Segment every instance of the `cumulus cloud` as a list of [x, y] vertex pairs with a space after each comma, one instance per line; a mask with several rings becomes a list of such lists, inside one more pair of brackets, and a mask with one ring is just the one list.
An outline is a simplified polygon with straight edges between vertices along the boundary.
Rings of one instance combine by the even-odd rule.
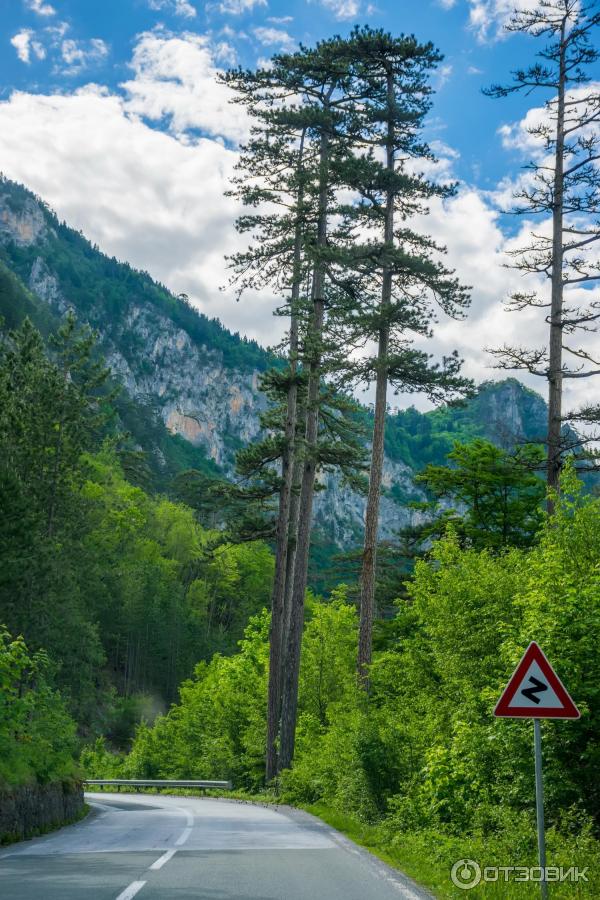
[[[228, 107], [226, 88], [213, 84], [217, 68], [209, 39], [198, 35], [180, 36], [153, 33], [141, 36], [133, 60], [132, 76], [120, 94], [92, 85], [74, 92], [48, 95], [15, 92], [0, 104], [0, 171], [27, 185], [52, 205], [59, 215], [111, 254], [149, 272], [175, 292], [185, 292], [205, 314], [221, 318], [225, 325], [269, 345], [278, 341], [286, 322], [271, 315], [277, 299], [261, 294], [236, 303], [231, 292], [217, 290], [228, 280], [224, 257], [245, 246], [246, 238], [237, 234], [233, 225], [240, 210], [234, 199], [224, 195], [238, 158], [234, 144], [248, 132], [240, 107]], [[465, 371], [477, 380], [500, 376], [484, 348], [505, 343], [544, 345], [548, 334], [543, 312], [506, 313], [503, 300], [525, 284], [519, 273], [505, 268], [506, 251], [524, 242], [532, 223], [522, 222], [519, 233], [511, 237], [503, 233], [501, 216], [493, 197], [466, 185], [454, 199], [431, 202], [431, 214], [415, 224], [448, 248], [447, 261], [463, 282], [472, 286], [473, 303], [467, 321], [455, 322], [441, 315], [429, 350], [439, 356], [456, 348], [467, 360]], [[434, 148], [441, 160], [436, 176], [451, 177], [456, 151], [439, 141]], [[583, 380], [568, 384], [567, 405], [574, 406], [586, 399], [593, 386]], [[529, 377], [526, 382], [542, 391], [544, 382]], [[169, 130], [152, 126], [158, 121]], [[399, 402], [413, 402], [413, 398], [400, 398]]]
[[157, 11], [169, 11], [184, 18], [193, 18], [197, 16], [197, 11], [193, 5], [187, 0], [148, 0], [150, 9]]
[[436, 89], [439, 90], [449, 81], [451, 77], [453, 72], [453, 68], [452, 64], [443, 64], [437, 71], [434, 76]]
[[42, 0], [26, 0], [26, 5], [28, 9], [43, 17], [50, 17], [56, 14], [56, 11], [52, 5]]
[[230, 105], [231, 93], [227, 87], [216, 82], [217, 70], [214, 58], [214, 50], [209, 37], [190, 33], [176, 36], [160, 32], [149, 32], [142, 35], [135, 49], [131, 65], [135, 77], [121, 85], [127, 94], [127, 110], [155, 122], [166, 121], [171, 132], [180, 135], [191, 129], [206, 134], [234, 141], [242, 140], [247, 134], [249, 125], [245, 112]]
[[226, 325], [267, 343], [278, 339], [284, 322], [270, 316], [275, 303], [265, 296], [255, 297], [252, 303], [236, 303], [232, 295], [218, 290], [228, 279], [224, 257], [244, 245], [232, 226], [239, 211], [234, 200], [224, 197], [238, 154], [215, 139], [202, 138], [191, 144], [151, 127], [130, 113], [126, 99], [90, 85], [71, 94], [41, 95], [14, 92], [9, 100], [0, 103], [0, 127], [4, 136], [0, 153], [0, 169], [8, 176], [24, 183], [49, 202], [59, 215], [100, 245], [104, 251], [145, 270], [176, 292], [185, 292], [207, 315], [220, 317]]
[[481, 43], [497, 40], [506, 35], [505, 26], [513, 16], [515, 10], [520, 11], [530, 9], [538, 5], [538, 0], [469, 0], [470, 7], [469, 16], [469, 25]]
[[360, 0], [320, 0], [322, 6], [331, 12], [337, 20], [347, 20], [355, 18], [359, 14], [361, 6]]
[[32, 55], [41, 60], [45, 58], [46, 54], [45, 48], [38, 40], [34, 39], [34, 32], [29, 29], [23, 29], [11, 38], [11, 45], [15, 48], [18, 57], [23, 63], [28, 64], [31, 62]]
[[109, 49], [107, 44], [101, 39], [94, 38], [88, 41], [79, 41], [72, 39], [65, 39], [61, 45], [61, 54], [62, 60], [65, 65], [60, 68], [63, 74], [77, 74], [90, 65], [101, 61], [108, 55]]
[[267, 6], [267, 0], [221, 0], [221, 2], [217, 4], [217, 8], [222, 14], [239, 15], [251, 11], [256, 7], [263, 6]]
[[[0, 145], [0, 171], [40, 194], [71, 226], [80, 229], [106, 252], [148, 272], [175, 292], [185, 292], [206, 315], [220, 318], [226, 326], [268, 344], [278, 342], [286, 325], [283, 320], [271, 315], [278, 302], [266, 293], [237, 303], [232, 292], [218, 290], [228, 279], [225, 256], [245, 247], [246, 238], [238, 235], [233, 224], [241, 211], [234, 199], [225, 196], [239, 153], [224, 143], [246, 137], [248, 124], [241, 108], [228, 106], [228, 90], [213, 83], [217, 69], [211, 55], [210, 42], [195, 35], [174, 37], [142, 34], [133, 61], [133, 75], [121, 95], [94, 84], [73, 92], [49, 95], [15, 92], [0, 105], [0, 129], [5, 138]], [[153, 127], [155, 121], [167, 119], [171, 129], [167, 131]], [[193, 135], [183, 134], [184, 129], [192, 129]]]
[[[521, 119], [514, 122], [503, 123], [497, 130], [504, 148], [519, 155], [523, 163], [531, 161], [538, 165], [547, 165], [550, 169], [553, 165], [552, 153], [548, 153], [544, 137], [539, 132], [540, 127], [552, 124], [548, 109], [544, 106], [537, 106], [529, 109]], [[510, 210], [514, 205], [514, 194], [525, 189], [532, 188], [535, 182], [533, 169], [524, 168], [514, 177], [508, 176], [502, 179], [491, 194], [495, 203], [503, 210]], [[587, 85], [568, 91], [566, 97], [569, 111], [568, 116], [571, 121], [582, 115], [586, 107], [586, 97], [600, 95], [600, 81], [592, 81]], [[598, 134], [598, 125], [593, 121], [580, 134], [585, 139], [589, 139]]]
[[285, 30], [269, 27], [257, 27], [253, 29], [253, 33], [259, 42], [264, 46], [275, 46], [283, 50], [291, 50], [295, 48], [297, 43]]
[[226, 41], [221, 41], [214, 44], [213, 49], [213, 56], [216, 62], [218, 62], [228, 66], [234, 66], [238, 61], [238, 55], [236, 49], [231, 44]]

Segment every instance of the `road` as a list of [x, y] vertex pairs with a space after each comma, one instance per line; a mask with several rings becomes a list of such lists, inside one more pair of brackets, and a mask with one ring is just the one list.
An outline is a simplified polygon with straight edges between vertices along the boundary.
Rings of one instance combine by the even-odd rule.
[[287, 807], [273, 808], [219, 799], [99, 793], [85, 795], [92, 809], [85, 820], [43, 837], [19, 843], [0, 851], [0, 897], [5, 900], [143, 900], [338, 900], [423, 900], [430, 895], [315, 818]]

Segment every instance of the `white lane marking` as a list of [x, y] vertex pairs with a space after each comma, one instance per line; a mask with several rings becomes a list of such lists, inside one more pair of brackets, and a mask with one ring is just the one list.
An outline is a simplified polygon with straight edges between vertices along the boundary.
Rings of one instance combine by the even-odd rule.
[[147, 881], [134, 881], [120, 894], [118, 896], [115, 900], [131, 900], [145, 885]]
[[186, 843], [191, 834], [194, 821], [194, 816], [187, 808], [179, 807], [176, 809], [186, 817], [187, 826], [175, 842], [175, 846], [178, 847]]
[[167, 851], [149, 867], [149, 870], [159, 870], [165, 864], [174, 856], [177, 851], [176, 849], [171, 849]]
[[180, 836], [175, 842], [176, 846], [180, 846], [186, 843], [190, 836], [192, 832], [192, 827], [186, 827]]

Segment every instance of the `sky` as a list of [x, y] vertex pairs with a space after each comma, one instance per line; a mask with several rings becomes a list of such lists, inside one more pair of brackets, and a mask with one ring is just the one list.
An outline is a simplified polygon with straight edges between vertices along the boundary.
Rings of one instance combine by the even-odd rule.
[[[545, 344], [546, 330], [539, 312], [507, 313], [503, 303], [512, 290], [525, 288], [521, 276], [506, 267], [507, 252], [523, 241], [533, 223], [507, 214], [513, 193], [535, 148], [524, 128], [547, 98], [535, 96], [493, 100], [482, 95], [484, 86], [508, 80], [511, 69], [532, 59], [533, 40], [503, 31], [514, 0], [151, 0], [0, 0], [0, 171], [38, 193], [60, 216], [108, 253], [146, 271], [177, 293], [184, 292], [206, 315], [217, 317], [229, 328], [271, 346], [278, 341], [285, 323], [271, 315], [277, 300], [266, 294], [236, 301], [227, 283], [226, 255], [244, 246], [245, 238], [235, 233], [236, 202], [224, 195], [249, 124], [239, 108], [230, 106], [228, 89], [216, 82], [216, 72], [232, 65], [260, 65], [274, 53], [348, 31], [356, 24], [367, 24], [433, 42], [445, 56], [431, 80], [436, 91], [425, 134], [440, 159], [437, 171], [460, 182], [456, 198], [434, 203], [422, 227], [448, 248], [447, 262], [472, 289], [472, 307], [465, 323], [441, 318], [429, 347], [437, 356], [457, 348], [465, 360], [465, 372], [478, 381], [500, 377], [486, 348], [508, 343]], [[569, 389], [568, 403], [594, 399], [593, 382], [579, 378]], [[539, 378], [522, 379], [543, 393]], [[402, 396], [392, 404], [406, 405]]]

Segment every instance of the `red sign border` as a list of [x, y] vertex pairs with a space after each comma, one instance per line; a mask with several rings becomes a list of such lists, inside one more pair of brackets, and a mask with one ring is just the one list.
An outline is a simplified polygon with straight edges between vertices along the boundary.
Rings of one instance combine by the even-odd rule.
[[[494, 717], [526, 718], [580, 719], [581, 714], [545, 655], [537, 643], [533, 640], [529, 645], [502, 694], [494, 710]], [[563, 705], [558, 708], [508, 707], [514, 697], [528, 668], [535, 659], [550, 685]]]

